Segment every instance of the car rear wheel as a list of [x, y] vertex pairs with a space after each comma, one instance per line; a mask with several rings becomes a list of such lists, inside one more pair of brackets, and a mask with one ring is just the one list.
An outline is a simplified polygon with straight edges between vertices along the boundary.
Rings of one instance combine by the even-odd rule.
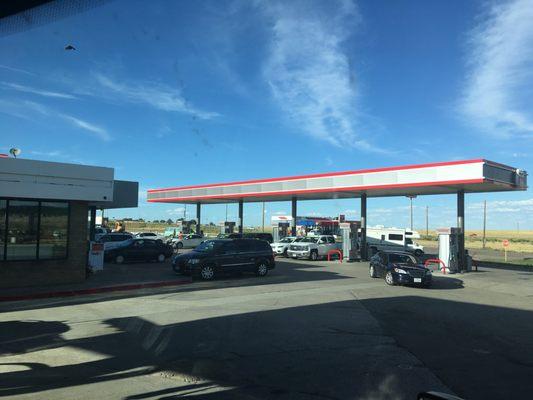
[[124, 256], [120, 255], [117, 255], [115, 258], [115, 263], [118, 264], [122, 264], [125, 260]]
[[200, 272], [200, 276], [202, 280], [211, 280], [214, 278], [215, 274], [215, 270], [214, 266], [210, 265], [205, 265], [201, 267]]
[[157, 258], [157, 261], [161, 263], [165, 261], [165, 257], [166, 258], [164, 254], [159, 254]]
[[390, 271], [386, 273], [385, 279], [386, 283], [391, 286], [395, 284], [393, 276], [391, 272]]
[[318, 252], [316, 250], [312, 250], [310, 254], [310, 258], [313, 262], [314, 261], [318, 260]]
[[267, 275], [268, 273], [268, 267], [269, 265], [267, 261], [266, 260], [262, 260], [258, 263], [257, 267], [256, 272], [257, 275], [262, 277]]
[[177, 250], [178, 249], [182, 249], [183, 248], [183, 244], [182, 242], [178, 242], [176, 245]]
[[372, 265], [370, 265], [369, 269], [369, 273], [371, 278], [375, 278], [377, 277], [375, 269], [376, 268]]

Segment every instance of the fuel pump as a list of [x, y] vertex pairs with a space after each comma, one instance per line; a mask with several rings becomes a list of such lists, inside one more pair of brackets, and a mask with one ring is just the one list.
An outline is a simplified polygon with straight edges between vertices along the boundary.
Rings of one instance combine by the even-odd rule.
[[230, 234], [234, 232], [235, 226], [236, 225], [235, 222], [231, 221], [224, 221], [226, 222], [222, 222], [219, 224], [220, 228], [220, 233], [223, 234]]
[[437, 229], [438, 239], [438, 251], [439, 259], [443, 261], [445, 265], [446, 273], [455, 273], [459, 271], [459, 247], [458, 243], [459, 237], [459, 228], [451, 227], [449, 228], [441, 228]]
[[275, 242], [276, 242], [285, 237], [290, 235], [290, 229], [292, 221], [292, 216], [279, 215], [275, 215], [271, 217], [272, 234]]
[[359, 242], [359, 232], [360, 223], [350, 222], [340, 222], [339, 227], [341, 232], [342, 240], [343, 258], [347, 261], [354, 261], [360, 258], [360, 253], [358, 244]]

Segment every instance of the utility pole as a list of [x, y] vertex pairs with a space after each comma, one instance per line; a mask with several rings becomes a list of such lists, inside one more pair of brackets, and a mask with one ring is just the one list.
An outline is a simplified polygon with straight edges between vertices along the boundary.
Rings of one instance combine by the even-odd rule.
[[263, 202], [262, 205], [262, 232], [266, 231], [265, 230], [265, 202]]
[[410, 226], [411, 232], [413, 229], [413, 199], [417, 197], [416, 195], [407, 195], [409, 196], [405, 196], [410, 199]]
[[482, 247], [485, 248], [486, 244], [486, 199], [484, 202], [484, 206], [483, 223], [483, 234], [482, 243]]
[[429, 207], [427, 205], [426, 207], [426, 236], [429, 236], [429, 225], [428, 220], [429, 222], [429, 216], [428, 218], [429, 213], [428, 211]]
[[228, 205], [226, 202], [225, 209], [225, 222], [227, 222], [228, 218]]

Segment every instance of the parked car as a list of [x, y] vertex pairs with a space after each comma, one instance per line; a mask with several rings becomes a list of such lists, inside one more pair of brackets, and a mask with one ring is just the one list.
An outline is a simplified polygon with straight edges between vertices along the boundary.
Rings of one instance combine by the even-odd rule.
[[173, 249], [170, 245], [165, 244], [158, 240], [139, 238], [134, 238], [127, 245], [104, 252], [104, 259], [107, 261], [113, 261], [118, 264], [130, 261], [153, 261], [164, 262], [166, 258], [171, 257], [173, 253]]
[[110, 229], [103, 227], [99, 226], [101, 227], [95, 227], [95, 241], [99, 241], [100, 238], [105, 235], [109, 233], [110, 233]]
[[287, 253], [290, 243], [297, 242], [301, 241], [304, 238], [300, 237], [286, 236], [288, 237], [283, 238], [277, 242], [275, 242], [270, 244], [273, 251], [275, 255], [282, 255], [286, 257], [289, 255]]
[[203, 236], [196, 234], [188, 234], [183, 236], [181, 239], [179, 237], [173, 238], [169, 244], [173, 247], [177, 249], [186, 248], [193, 248], [197, 246], [205, 240]]
[[135, 235], [136, 238], [143, 238], [147, 239], [158, 240], [162, 242], [166, 241], [166, 238], [162, 235], [152, 232], [140, 232]]
[[243, 238], [243, 234], [239, 233], [221, 233], [217, 235], [217, 239], [239, 239]]
[[266, 242], [271, 243], [273, 242], [273, 237], [271, 233], [262, 233], [258, 232], [260, 233], [247, 233], [242, 236], [245, 238], [256, 239], [268, 241]]
[[266, 276], [269, 270], [275, 268], [275, 263], [273, 253], [269, 244], [265, 241], [253, 239], [213, 239], [205, 241], [195, 248], [193, 251], [175, 256], [172, 262], [172, 266], [174, 271], [179, 274], [198, 276], [204, 280], [211, 280], [218, 274], [238, 272], [254, 272], [259, 276]]
[[162, 235], [166, 238], [174, 237], [178, 235], [180, 231], [180, 229], [176, 227], [167, 227]]
[[371, 257], [369, 269], [370, 276], [373, 278], [383, 277], [388, 285], [405, 284], [412, 284], [426, 287], [430, 287], [432, 282], [432, 272], [422, 264], [420, 264], [414, 256], [407, 252], [380, 251]]
[[104, 251], [111, 250], [129, 244], [133, 239], [133, 235], [126, 233], [109, 233], [102, 236], [98, 241], [104, 244]]
[[327, 255], [330, 250], [340, 250], [341, 246], [341, 243], [337, 243], [333, 235], [320, 235], [322, 236], [305, 237], [300, 241], [296, 243], [291, 243], [287, 251], [287, 256], [294, 258], [307, 258], [312, 260], [316, 260]]

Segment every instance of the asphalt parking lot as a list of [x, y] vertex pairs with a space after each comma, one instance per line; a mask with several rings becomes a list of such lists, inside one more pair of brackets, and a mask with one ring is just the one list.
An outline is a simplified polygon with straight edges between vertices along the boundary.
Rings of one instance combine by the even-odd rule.
[[164, 399], [191, 397], [210, 399], [414, 399], [420, 390], [448, 391], [469, 399], [529, 398], [533, 388], [533, 305], [533, 272], [483, 268], [479, 272], [460, 275], [436, 276], [434, 288], [389, 287], [381, 280], [368, 277], [366, 263], [309, 262], [282, 259], [268, 277], [261, 279], [251, 275], [220, 278], [212, 282], [196, 282], [183, 286], [60, 299], [35, 300], [0, 304], [0, 395], [16, 398], [92, 399], [97, 390], [99, 398]]

